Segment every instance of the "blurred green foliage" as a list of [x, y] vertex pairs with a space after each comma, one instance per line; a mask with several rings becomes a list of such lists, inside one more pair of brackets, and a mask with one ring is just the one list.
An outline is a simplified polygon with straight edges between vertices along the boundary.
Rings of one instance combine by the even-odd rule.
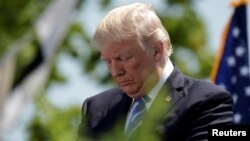
[[38, 66], [41, 62], [43, 58], [42, 57], [41, 50], [40, 50], [38, 42], [36, 40], [32, 40], [34, 41], [28, 42], [28, 43], [24, 45], [24, 47], [19, 50], [15, 56], [15, 73], [14, 81], [12, 87], [13, 88], [14, 88], [19, 84], [20, 84], [23, 79], [32, 71], [33, 71], [34, 68]]
[[76, 140], [76, 134], [80, 119], [80, 115], [81, 115], [79, 108], [77, 105], [61, 109], [52, 104], [51, 103], [45, 96], [44, 98], [44, 94], [41, 94], [35, 99], [36, 103], [36, 109], [38, 109], [34, 116], [33, 120], [30, 124], [28, 128], [30, 135], [29, 141], [72, 141]]
[[24, 35], [27, 31], [32, 30], [33, 26], [34, 23], [39, 16], [50, 0], [24, 0], [20, 1], [16, 0], [4, 0], [0, 2], [0, 10], [1, 8], [0, 17], [0, 43], [1, 41], [0, 48], [0, 59], [1, 59], [4, 53], [9, 49], [10, 45], [16, 41], [19, 38]]
[[[41, 64], [44, 58], [42, 57], [41, 46], [34, 31], [34, 26], [37, 19], [41, 16], [45, 9], [50, 4], [51, 0], [21, 0], [23, 1], [10, 0], [6, 1], [0, 1], [0, 8], [1, 10], [0, 15], [0, 43], [1, 41], [0, 50], [0, 63], [6, 59], [6, 56], [11, 56], [14, 50], [15, 55], [13, 56], [15, 68], [13, 85], [11, 86], [13, 90], [17, 85], [21, 84], [25, 77], [31, 74], [32, 71]], [[33, 120], [30, 123], [28, 128], [29, 138], [30, 141], [59, 141], [66, 140], [70, 141], [75, 139], [77, 127], [80, 121], [80, 109], [79, 105], [69, 107], [64, 109], [60, 109], [49, 101], [45, 92], [38, 94], [38, 97], [34, 98], [36, 109]], [[61, 74], [56, 65], [58, 56], [62, 50], [65, 50], [72, 55], [74, 50], [70, 48], [72, 46], [69, 42], [70, 38], [74, 32], [82, 33], [78, 30], [82, 30], [78, 23], [72, 25], [63, 42], [56, 53], [50, 61], [51, 69], [50, 75], [44, 90], [45, 91], [53, 81], [62, 82], [66, 80], [64, 76]]]
[[50, 0], [42, 0], [44, 1], [36, 0], [25, 0], [21, 1], [11, 0], [6, 1], [0, 1], [0, 8], [1, 9], [0, 16], [0, 43], [1, 41], [0, 48], [0, 61], [2, 61], [6, 56], [10, 54], [10, 51], [14, 50], [18, 50], [18, 51], [15, 57], [15, 71], [13, 83], [12, 88], [14, 88], [40, 63], [42, 59], [41, 57], [41, 53], [34, 30], [34, 24], [39, 17], [41, 13], [46, 7]]

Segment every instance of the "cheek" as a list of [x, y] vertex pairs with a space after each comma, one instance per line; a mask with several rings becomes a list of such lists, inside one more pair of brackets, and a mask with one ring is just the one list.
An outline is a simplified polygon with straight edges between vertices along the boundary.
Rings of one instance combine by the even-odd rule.
[[145, 80], [147, 76], [149, 76], [153, 69], [153, 68], [152, 64], [148, 63], [141, 61], [143, 62], [139, 62], [132, 64], [128, 65], [127, 70], [128, 74], [139, 81], [143, 81]]
[[134, 62], [133, 62], [127, 65], [127, 67], [126, 67], [128, 71], [131, 75], [139, 75], [140, 73], [143, 69], [143, 66], [145, 65], [141, 65], [143, 64], [138, 61]]

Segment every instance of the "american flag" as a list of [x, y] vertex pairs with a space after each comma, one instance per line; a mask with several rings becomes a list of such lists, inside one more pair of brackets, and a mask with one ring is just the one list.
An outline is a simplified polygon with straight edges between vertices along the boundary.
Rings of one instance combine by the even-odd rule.
[[225, 37], [223, 41], [224, 44], [221, 46], [220, 51], [213, 69], [212, 77], [212, 81], [222, 87], [228, 90], [232, 95], [233, 100], [234, 104], [234, 120], [236, 124], [250, 124], [250, 86], [249, 55], [249, 50], [248, 48], [249, 44], [247, 32], [247, 8], [246, 4], [242, 4], [233, 9], [235, 10], [230, 21], [228, 26], [225, 32]]

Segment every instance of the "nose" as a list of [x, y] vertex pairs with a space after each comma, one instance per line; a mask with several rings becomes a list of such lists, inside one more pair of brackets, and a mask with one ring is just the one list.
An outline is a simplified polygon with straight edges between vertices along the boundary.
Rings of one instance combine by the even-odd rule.
[[112, 63], [109, 68], [110, 71], [112, 76], [115, 77], [123, 75], [125, 72], [122, 66], [115, 62], [112, 62]]

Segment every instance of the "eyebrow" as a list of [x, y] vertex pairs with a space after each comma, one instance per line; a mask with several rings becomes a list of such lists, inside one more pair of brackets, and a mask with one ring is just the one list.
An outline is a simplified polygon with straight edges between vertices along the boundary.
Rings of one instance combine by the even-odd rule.
[[[117, 55], [117, 54], [114, 55], [110, 57], [112, 58], [116, 58], [122, 55], [120, 54]], [[107, 58], [105, 58], [101, 55], [100, 54], [100, 59], [103, 60], [107, 60]]]
[[[125, 55], [131, 55], [133, 53], [128, 52], [126, 53], [114, 54], [114, 55], [110, 57], [112, 58], [118, 58]], [[106, 60], [108, 59], [106, 58], [104, 58], [104, 57], [100, 55], [100, 59], [105, 61]]]

